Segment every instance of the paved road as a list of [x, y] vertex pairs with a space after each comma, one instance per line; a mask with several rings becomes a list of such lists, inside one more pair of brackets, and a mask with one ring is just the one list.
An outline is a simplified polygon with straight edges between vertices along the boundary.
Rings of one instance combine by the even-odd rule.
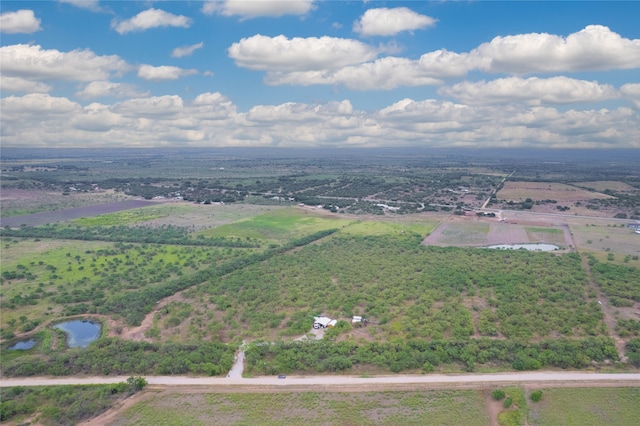
[[[152, 385], [179, 386], [189, 385], [214, 386], [245, 385], [254, 387], [267, 386], [337, 386], [407, 384], [447, 384], [458, 385], [501, 383], [505, 382], [516, 383], [561, 383], [592, 384], [596, 386], [600, 383], [632, 383], [640, 387], [640, 373], [607, 373], [541, 371], [537, 372], [445, 375], [401, 375], [365, 377], [349, 376], [290, 376], [285, 379], [279, 379], [275, 377], [266, 377], [247, 379], [175, 376], [147, 376], [148, 383]], [[30, 386], [88, 384], [106, 384], [126, 381], [126, 375], [117, 377], [77, 377], [53, 378], [49, 377], [13, 378], [0, 380], [0, 387], [17, 386]]]

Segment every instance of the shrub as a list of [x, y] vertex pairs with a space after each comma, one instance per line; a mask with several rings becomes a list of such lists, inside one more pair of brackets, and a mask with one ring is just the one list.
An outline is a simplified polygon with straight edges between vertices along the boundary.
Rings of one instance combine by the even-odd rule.
[[499, 401], [505, 398], [506, 395], [504, 391], [500, 389], [499, 389], [492, 391], [492, 396], [495, 400]]
[[511, 397], [507, 397], [504, 401], [503, 405], [505, 409], [506, 408], [510, 408], [513, 402]]
[[541, 390], [537, 390], [533, 392], [532, 392], [530, 396], [530, 399], [534, 402], [538, 402], [542, 400], [542, 398], [543, 394]]

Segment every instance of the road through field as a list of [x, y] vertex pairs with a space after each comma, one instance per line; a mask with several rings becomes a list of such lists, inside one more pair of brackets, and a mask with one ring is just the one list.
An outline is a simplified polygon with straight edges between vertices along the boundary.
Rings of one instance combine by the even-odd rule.
[[[361, 386], [371, 389], [378, 385], [436, 385], [467, 386], [471, 384], [511, 383], [516, 384], [525, 384], [544, 383], [551, 386], [572, 384], [578, 386], [582, 385], [597, 386], [603, 383], [640, 386], [640, 373], [605, 373], [585, 372], [537, 371], [537, 372], [474, 374], [429, 375], [400, 375], [361, 377], [355, 376], [292, 376], [282, 379], [275, 377], [245, 378], [226, 378], [171, 376], [148, 376], [147, 380], [150, 385], [171, 386], [206, 386], [213, 387], [248, 386], [257, 389], [261, 387], [292, 387], [303, 386], [308, 387], [318, 386], [322, 387]], [[105, 377], [97, 376], [93, 377], [55, 377], [3, 378], [0, 382], [0, 387], [21, 386], [79, 385], [116, 383], [126, 381], [127, 377], [123, 376]]]

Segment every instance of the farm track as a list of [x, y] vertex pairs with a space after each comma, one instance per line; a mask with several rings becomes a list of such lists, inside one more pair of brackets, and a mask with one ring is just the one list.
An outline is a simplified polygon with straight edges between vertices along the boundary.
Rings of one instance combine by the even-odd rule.
[[614, 315], [614, 308], [610, 305], [608, 297], [603, 293], [595, 281], [588, 260], [587, 256], [582, 256], [582, 268], [587, 274], [589, 282], [589, 286], [595, 291], [598, 298], [600, 308], [604, 316], [604, 321], [607, 327], [610, 337], [614, 339], [620, 360], [626, 360], [625, 347], [625, 341], [616, 333], [615, 329], [617, 321]]

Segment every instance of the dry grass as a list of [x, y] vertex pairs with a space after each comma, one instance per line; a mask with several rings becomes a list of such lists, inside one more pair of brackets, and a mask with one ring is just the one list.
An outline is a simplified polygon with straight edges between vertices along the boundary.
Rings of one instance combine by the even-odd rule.
[[605, 199], [614, 197], [604, 194], [581, 189], [574, 186], [559, 183], [537, 182], [516, 182], [506, 181], [502, 190], [497, 193], [497, 198], [506, 200], [523, 201], [530, 197], [533, 201], [550, 199], [558, 201], [558, 203], [573, 203], [579, 201], [594, 199]]
[[623, 182], [615, 181], [596, 181], [592, 182], [576, 182], [572, 184], [578, 186], [592, 189], [599, 192], [603, 192], [608, 189], [614, 191], [619, 192], [636, 191], [637, 189], [630, 185]]
[[126, 410], [112, 425], [151, 424], [210, 424], [213, 418], [216, 424], [248, 424], [275, 425], [290, 424], [323, 425], [339, 424], [346, 425], [398, 425], [447, 424], [486, 425], [488, 421], [481, 392], [473, 390], [450, 390], [359, 392], [287, 392], [265, 393], [178, 393], [168, 390], [143, 401]]

